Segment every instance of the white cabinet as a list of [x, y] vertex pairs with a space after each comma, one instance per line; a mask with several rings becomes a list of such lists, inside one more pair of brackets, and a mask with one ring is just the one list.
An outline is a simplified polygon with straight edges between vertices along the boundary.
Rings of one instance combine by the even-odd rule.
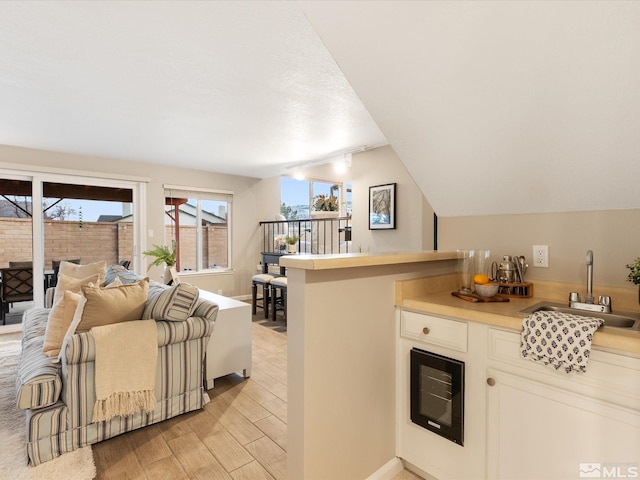
[[[398, 310], [397, 377], [397, 433], [396, 451], [398, 456], [411, 464], [412, 468], [442, 480], [451, 479], [482, 479], [485, 471], [485, 415], [484, 360], [486, 356], [485, 342], [473, 344], [467, 340], [482, 335], [482, 326], [464, 321]], [[412, 422], [410, 418], [410, 352], [413, 347], [465, 362], [464, 437], [463, 447]]]
[[[397, 455], [425, 474], [440, 479], [575, 479], [583, 477], [600, 478], [640, 478], [640, 359], [601, 350], [592, 350], [586, 374], [570, 374], [519, 357], [520, 333], [479, 323], [398, 310], [397, 387]], [[465, 440], [463, 448], [412, 423], [410, 419], [409, 386], [409, 351], [414, 347], [465, 361]]]
[[200, 296], [218, 304], [219, 308], [214, 329], [209, 341], [206, 357], [205, 369], [206, 389], [214, 388], [214, 379], [240, 371], [245, 378], [251, 376], [252, 355], [251, 304], [205, 291], [200, 289]]
[[602, 401], [498, 370], [489, 369], [488, 375], [495, 383], [487, 389], [487, 479], [558, 479], [579, 478], [581, 470], [585, 473], [596, 468], [596, 464], [618, 467], [626, 474], [629, 466], [639, 467], [640, 461], [640, 412], [612, 405]]
[[488, 333], [489, 344], [487, 378], [487, 479], [555, 479], [578, 478], [600, 469], [600, 477], [614, 476], [637, 479], [640, 465], [640, 360], [600, 351], [592, 351], [586, 374], [569, 375], [518, 357], [520, 334], [489, 328]]

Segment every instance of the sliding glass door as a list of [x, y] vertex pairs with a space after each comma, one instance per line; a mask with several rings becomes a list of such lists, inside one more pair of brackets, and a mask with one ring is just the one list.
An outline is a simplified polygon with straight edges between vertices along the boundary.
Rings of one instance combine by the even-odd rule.
[[[6, 290], [0, 282], [0, 300], [5, 313], [12, 313], [31, 306], [44, 306], [45, 290], [56, 285], [57, 268], [62, 260], [85, 264], [103, 260], [110, 264], [127, 262], [131, 269], [141, 268], [140, 245], [141, 233], [145, 227], [141, 210], [144, 204], [144, 184], [139, 182], [104, 179], [100, 178], [52, 174], [41, 175], [31, 173], [0, 170], [0, 270], [19, 264], [29, 273], [32, 290], [31, 296], [13, 297], [20, 300], [12, 301], [3, 300], [2, 295]], [[20, 322], [20, 315], [10, 321]], [[7, 271], [6, 277], [10, 278], [12, 272]]]
[[133, 205], [133, 190], [128, 188], [66, 183], [44, 182], [43, 187], [44, 255], [45, 272], [51, 271], [53, 283], [61, 260], [85, 264], [104, 260], [109, 264], [133, 261], [133, 228], [134, 224]]

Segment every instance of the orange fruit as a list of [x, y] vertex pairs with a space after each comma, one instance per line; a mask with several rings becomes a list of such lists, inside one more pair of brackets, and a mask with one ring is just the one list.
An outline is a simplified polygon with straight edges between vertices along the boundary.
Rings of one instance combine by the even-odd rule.
[[476, 274], [473, 278], [475, 284], [483, 285], [488, 284], [490, 280], [488, 276], [484, 274]]

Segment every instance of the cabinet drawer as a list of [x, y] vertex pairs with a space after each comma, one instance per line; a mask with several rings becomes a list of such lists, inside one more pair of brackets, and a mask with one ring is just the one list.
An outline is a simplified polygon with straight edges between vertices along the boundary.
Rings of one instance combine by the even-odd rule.
[[425, 343], [444, 347], [463, 352], [467, 352], [467, 323], [450, 319], [412, 312], [407, 311], [403, 311], [401, 318], [401, 329], [400, 333], [402, 337], [418, 340]]

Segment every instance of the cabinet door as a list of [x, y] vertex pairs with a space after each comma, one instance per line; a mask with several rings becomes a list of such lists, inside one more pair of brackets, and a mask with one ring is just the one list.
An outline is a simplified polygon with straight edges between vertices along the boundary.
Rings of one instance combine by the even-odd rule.
[[606, 403], [497, 370], [488, 369], [487, 394], [487, 479], [561, 479], [585, 477], [599, 477], [638, 478], [640, 462], [640, 412]]

